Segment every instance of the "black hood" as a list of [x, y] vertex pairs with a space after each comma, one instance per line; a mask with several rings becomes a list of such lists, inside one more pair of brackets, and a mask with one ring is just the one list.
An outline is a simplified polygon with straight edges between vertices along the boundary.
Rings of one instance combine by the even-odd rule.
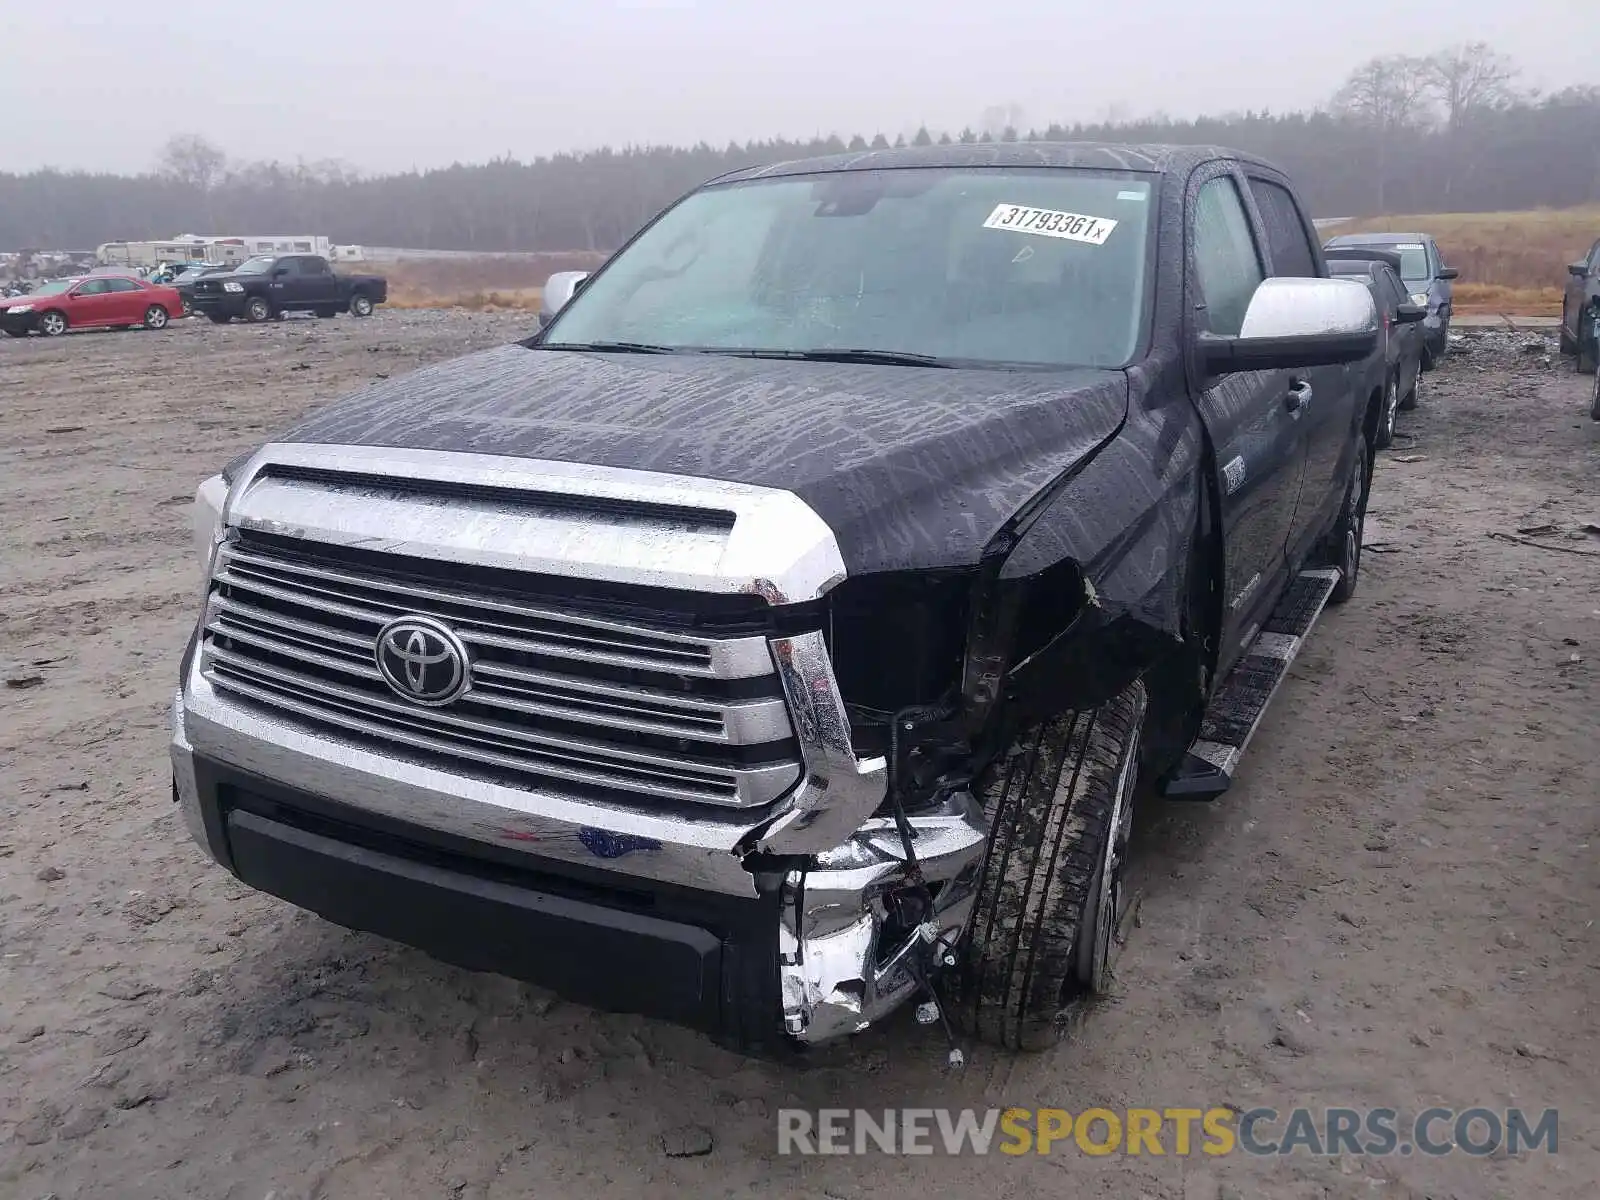
[[761, 360], [711, 355], [604, 355], [532, 349], [511, 345], [443, 363], [367, 388], [308, 417], [280, 440], [456, 451], [595, 464], [762, 485], [796, 492], [833, 528], [849, 573], [974, 565], [985, 545], [1029, 498], [1090, 455], [1117, 431], [1127, 414], [1127, 381], [1121, 370], [999, 371]]

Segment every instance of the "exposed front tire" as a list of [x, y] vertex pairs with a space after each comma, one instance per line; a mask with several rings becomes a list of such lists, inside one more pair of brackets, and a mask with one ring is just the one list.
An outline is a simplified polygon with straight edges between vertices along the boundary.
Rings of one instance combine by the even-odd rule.
[[1577, 342], [1567, 330], [1564, 321], [1559, 328], [1559, 354], [1564, 355], [1576, 355], [1578, 350]]
[[143, 320], [143, 328], [150, 330], [159, 330], [165, 328], [169, 321], [169, 315], [166, 309], [160, 305], [151, 305], [146, 310]]
[[374, 310], [373, 300], [363, 292], [357, 292], [350, 297], [349, 310], [352, 316], [363, 318], [371, 316]]
[[1060, 714], [1026, 729], [977, 784], [992, 829], [980, 876], [969, 946], [957, 979], [952, 1011], [961, 1027], [981, 1040], [1013, 1050], [1041, 1050], [1058, 1043], [1077, 1004], [1107, 986], [1119, 913], [1125, 909], [1124, 873], [1137, 771], [1138, 743], [1146, 705], [1144, 684], [1138, 682], [1097, 710]]
[[1337, 524], [1329, 537], [1328, 558], [1340, 571], [1340, 578], [1329, 598], [1330, 603], [1345, 603], [1355, 592], [1358, 584], [1363, 545], [1365, 515], [1369, 489], [1369, 456], [1364, 438], [1358, 435], [1354, 453], [1354, 463]]
[[1594, 379], [1591, 411], [1590, 415], [1593, 420], [1600, 421], [1600, 368], [1597, 368]]
[[254, 323], [264, 322], [272, 318], [273, 312], [271, 304], [263, 297], [252, 297], [246, 305], [245, 314], [247, 321]]
[[231, 319], [228, 315], [219, 313], [207, 313], [207, 317], [213, 324], [224, 325], [229, 323]]
[[316, 317], [322, 319], [329, 319], [334, 318], [338, 312], [337, 306], [326, 305], [316, 307], [315, 312]]
[[39, 333], [47, 337], [59, 336], [68, 330], [68, 322], [66, 316], [59, 311], [51, 310], [40, 315], [37, 320], [36, 327]]

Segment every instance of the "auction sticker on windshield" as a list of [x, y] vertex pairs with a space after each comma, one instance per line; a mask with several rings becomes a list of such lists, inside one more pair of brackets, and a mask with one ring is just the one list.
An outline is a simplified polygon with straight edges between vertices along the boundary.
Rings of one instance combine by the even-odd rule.
[[983, 223], [983, 228], [1022, 232], [1083, 242], [1102, 246], [1117, 225], [1118, 220], [1006, 203], [1000, 203]]

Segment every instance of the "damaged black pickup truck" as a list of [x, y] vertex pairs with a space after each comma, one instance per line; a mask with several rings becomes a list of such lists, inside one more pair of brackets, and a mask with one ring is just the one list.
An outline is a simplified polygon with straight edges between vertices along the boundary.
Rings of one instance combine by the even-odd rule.
[[174, 704], [174, 796], [195, 839], [239, 879], [343, 924], [407, 941], [450, 961], [540, 982], [578, 1000], [692, 1024], [735, 1046], [766, 1050], [853, 1034], [915, 998], [920, 1017], [1011, 1048], [1049, 1045], [1074, 1007], [1104, 985], [1119, 919], [1130, 814], [1141, 780], [1178, 796], [1217, 796], [1319, 611], [1355, 588], [1380, 392], [1364, 393], [1378, 322], [1366, 287], [1329, 277], [1310, 222], [1285, 178], [1268, 164], [1221, 150], [1050, 144], [894, 150], [787, 164], [719, 178], [667, 209], [588, 280], [552, 279], [543, 328], [528, 340], [383, 382], [322, 410], [199, 487], [195, 525], [206, 594]]

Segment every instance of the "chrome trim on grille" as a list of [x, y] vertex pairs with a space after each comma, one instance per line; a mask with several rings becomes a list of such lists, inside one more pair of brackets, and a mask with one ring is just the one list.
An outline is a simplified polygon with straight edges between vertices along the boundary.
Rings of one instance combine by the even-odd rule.
[[886, 795], [887, 770], [885, 758], [857, 759], [853, 749], [848, 718], [823, 635], [819, 632], [772, 640], [771, 646], [805, 764], [806, 778], [785, 810], [761, 836], [760, 849], [777, 854], [820, 853], [844, 841], [870, 817]]
[[[553, 860], [603, 869], [623, 880], [630, 876], [744, 897], [757, 895], [753, 877], [742, 865], [737, 848], [753, 831], [750, 818], [738, 810], [706, 806], [694, 813], [613, 804], [576, 797], [550, 788], [507, 785], [354, 743], [336, 730], [310, 731], [302, 725], [240, 704], [216, 691], [197, 671], [190, 672], [183, 695], [183, 743], [173, 745], [174, 766], [183, 767], [196, 756], [310, 795], [329, 798], [377, 816]], [[633, 839], [624, 856], [599, 858], [584, 835], [592, 830]]]
[[[757, 666], [773, 677], [772, 658], [761, 636], [721, 640], [646, 629], [415, 583], [382, 572], [324, 567], [271, 548], [241, 544], [233, 534], [218, 548], [200, 655], [201, 673], [216, 689], [319, 725], [462, 762], [468, 769], [612, 791], [639, 799], [756, 808], [772, 804], [800, 780], [784, 699], [776, 694], [729, 700], [705, 690], [720, 682], [759, 681]], [[471, 680], [462, 694], [447, 705], [420, 705], [393, 690], [374, 660], [377, 635], [391, 619], [406, 614], [431, 618], [471, 649]], [[627, 668], [632, 678], [618, 680], [587, 673], [596, 665]], [[755, 758], [729, 758], [748, 749]]]
[[[743, 678], [771, 674], [772, 662], [764, 638], [757, 636], [712, 641], [666, 631], [642, 631], [626, 624], [485, 597], [457, 590], [364, 576], [353, 572], [254, 554], [233, 543], [225, 546], [216, 582], [237, 583], [275, 598], [293, 601], [315, 594], [319, 606], [340, 616], [381, 623], [399, 615], [427, 611], [451, 620], [459, 636], [468, 643], [583, 662], [721, 678]], [[458, 615], [463, 609], [471, 613], [462, 624]]]
[[[818, 598], [846, 576], [833, 533], [809, 506], [789, 491], [661, 473], [482, 454], [274, 442], [262, 448], [241, 471], [229, 493], [226, 524], [329, 544], [459, 563], [711, 593], [757, 595], [776, 605]], [[481, 491], [486, 498], [455, 504], [418, 488], [408, 495], [407, 480]]]

